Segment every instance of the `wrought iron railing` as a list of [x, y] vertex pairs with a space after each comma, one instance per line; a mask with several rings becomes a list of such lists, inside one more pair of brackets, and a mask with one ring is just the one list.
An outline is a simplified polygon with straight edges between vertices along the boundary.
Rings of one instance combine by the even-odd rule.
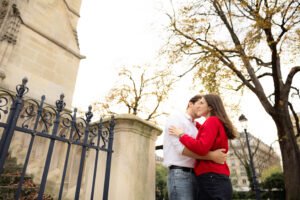
[[50, 140], [49, 144], [42, 175], [37, 199], [42, 200], [44, 195], [51, 162], [53, 156], [59, 156], [53, 154], [56, 143], [60, 142], [66, 144], [66, 154], [61, 156], [65, 156], [59, 190], [58, 199], [63, 199], [64, 185], [70, 159], [71, 147], [75, 145], [81, 147], [81, 152], [75, 194], [75, 199], [79, 199], [81, 187], [86, 161], [87, 151], [95, 150], [96, 154], [95, 159], [93, 164], [94, 166], [90, 199], [94, 199], [94, 194], [96, 182], [99, 152], [102, 151], [107, 153], [103, 193], [103, 199], [108, 200], [109, 183], [111, 164], [114, 130], [115, 122], [113, 116], [109, 121], [104, 123], [102, 117], [98, 123], [90, 123], [93, 116], [91, 105], [85, 114], [85, 118], [77, 117], [77, 109], [75, 108], [72, 112], [65, 109], [64, 95], [62, 94], [59, 99], [55, 102], [55, 106], [45, 104], [45, 96], [42, 96], [40, 101], [23, 97], [29, 90], [27, 86], [27, 79], [24, 78], [21, 85], [17, 85], [15, 95], [5, 90], [0, 90], [0, 126], [3, 130], [0, 143], [0, 174], [3, 172], [5, 161], [10, 150], [11, 143], [16, 132], [24, 133], [30, 135], [30, 141], [28, 145], [17, 190], [15, 195], [15, 199], [19, 199], [21, 195], [22, 187], [26, 173], [31, 154], [34, 147], [34, 142], [38, 136]]

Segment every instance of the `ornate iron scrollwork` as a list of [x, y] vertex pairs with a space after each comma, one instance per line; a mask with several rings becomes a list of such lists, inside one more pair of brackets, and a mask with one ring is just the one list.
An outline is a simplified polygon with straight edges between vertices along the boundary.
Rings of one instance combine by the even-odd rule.
[[61, 116], [61, 122], [59, 130], [59, 134], [57, 134], [61, 137], [65, 137], [63, 138], [67, 137], [68, 133], [69, 135], [72, 127], [72, 115], [69, 113], [62, 113]]
[[86, 123], [86, 121], [82, 118], [78, 118], [75, 124], [74, 125], [74, 132], [75, 130], [73, 137], [71, 139], [74, 141], [79, 141], [83, 138], [82, 137], [84, 134]]
[[104, 127], [100, 135], [100, 138], [102, 142], [102, 144], [101, 148], [103, 148], [107, 149], [107, 145], [109, 136], [109, 129], [108, 127]]
[[10, 105], [9, 105], [13, 100], [13, 96], [9, 93], [5, 91], [0, 91], [1, 92], [0, 95], [0, 120], [4, 119], [3, 118], [3, 115], [7, 115], [8, 114]]
[[21, 127], [24, 128], [28, 129], [29, 127], [34, 125], [34, 120], [37, 116], [38, 102], [37, 102], [34, 100], [30, 99], [24, 102], [24, 106], [22, 110], [22, 112], [19, 118], [24, 120], [20, 122], [22, 123]]
[[98, 130], [99, 128], [97, 124], [96, 124], [92, 126], [91, 126], [89, 131], [89, 135], [88, 138], [89, 136], [88, 143], [91, 145], [95, 145], [95, 138], [97, 138], [98, 134]]
[[50, 131], [50, 127], [54, 126], [53, 125], [53, 122], [55, 118], [55, 111], [52, 107], [48, 106], [47, 106], [43, 109], [40, 122], [42, 126], [42, 132], [45, 133]]

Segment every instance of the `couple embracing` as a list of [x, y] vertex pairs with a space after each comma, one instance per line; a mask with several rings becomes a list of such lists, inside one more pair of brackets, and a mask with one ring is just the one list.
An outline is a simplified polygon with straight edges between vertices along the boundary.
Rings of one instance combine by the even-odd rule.
[[[170, 116], [166, 122], [164, 140], [164, 165], [169, 168], [167, 181], [169, 200], [228, 200], [232, 198], [232, 186], [229, 178], [230, 172], [226, 161], [226, 157], [228, 150], [228, 140], [236, 137], [237, 133], [232, 123], [228, 117], [221, 99], [218, 95], [211, 94], [205, 95], [196, 95], [189, 100], [187, 107], [186, 112], [182, 113], [177, 113]], [[196, 122], [195, 119], [202, 117], [206, 119], [203, 124]]]

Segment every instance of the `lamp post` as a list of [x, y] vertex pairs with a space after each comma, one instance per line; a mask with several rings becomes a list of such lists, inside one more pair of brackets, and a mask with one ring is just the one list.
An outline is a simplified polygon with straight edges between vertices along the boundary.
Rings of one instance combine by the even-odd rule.
[[259, 184], [258, 184], [255, 170], [253, 162], [253, 157], [251, 152], [249, 140], [247, 130], [247, 121], [248, 121], [246, 117], [242, 114], [239, 118], [239, 120], [241, 123], [244, 130], [248, 151], [250, 162], [250, 166], [252, 175], [253, 185], [255, 192], [256, 196], [256, 200], [260, 200], [260, 193]]

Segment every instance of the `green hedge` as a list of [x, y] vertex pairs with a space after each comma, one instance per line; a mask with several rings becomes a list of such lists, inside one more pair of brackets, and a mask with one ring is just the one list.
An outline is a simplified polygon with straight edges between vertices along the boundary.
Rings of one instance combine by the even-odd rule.
[[[283, 191], [261, 191], [260, 194], [262, 199], [277, 200], [284, 200], [285, 198], [285, 192]], [[247, 191], [249, 192], [234, 191], [233, 194], [233, 198], [231, 198], [235, 200], [246, 199], [256, 199], [255, 194], [255, 192]]]

